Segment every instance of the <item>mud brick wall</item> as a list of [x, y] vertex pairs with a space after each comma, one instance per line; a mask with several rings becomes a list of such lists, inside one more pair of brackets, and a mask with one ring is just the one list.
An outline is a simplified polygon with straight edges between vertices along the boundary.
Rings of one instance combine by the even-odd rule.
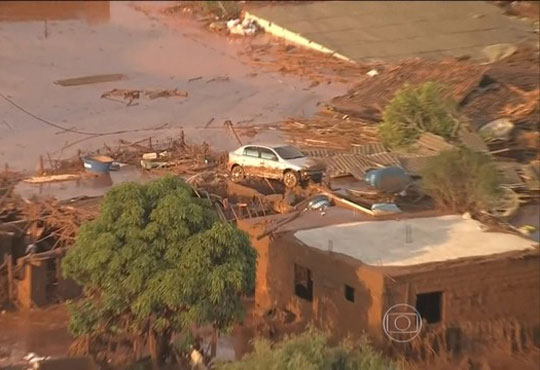
[[523, 323], [538, 324], [540, 307], [540, 293], [538, 289], [540, 285], [540, 260], [538, 254], [534, 253], [520, 258], [506, 257], [492, 257], [469, 262], [457, 263], [440, 264], [435, 268], [421, 272], [414, 272], [401, 276], [394, 276], [386, 281], [385, 302], [387, 308], [396, 303], [407, 303], [414, 306], [416, 302], [416, 294], [442, 291], [442, 321], [447, 324], [452, 324], [467, 321], [479, 321], [512, 317]]
[[[261, 316], [273, 309], [283, 309], [294, 313], [297, 321], [312, 322], [319, 328], [332, 333], [333, 339], [341, 339], [350, 334], [356, 338], [366, 331], [376, 344], [388, 344], [382, 328], [382, 321], [385, 311], [394, 304], [401, 303], [416, 304], [416, 294], [442, 291], [442, 321], [438, 324], [431, 324], [424, 328], [429, 335], [417, 343], [433, 338], [458, 336], [460, 344], [448, 344], [448, 351], [455, 352], [457, 348], [472, 348], [474, 343], [486, 343], [479, 337], [486, 333], [492, 341], [500, 340], [507, 347], [516, 347], [515, 341], [507, 334], [512, 330], [524, 333], [526, 342], [538, 342], [539, 325], [540, 293], [537, 288], [540, 284], [540, 260], [537, 253], [517, 258], [505, 256], [492, 256], [456, 262], [439, 263], [433, 266], [393, 267], [370, 267], [344, 255], [306, 247], [296, 240], [292, 232], [282, 233], [256, 240], [256, 236], [261, 234], [267, 225], [263, 222], [254, 224], [240, 222], [239, 227], [249, 233], [253, 245], [258, 252], [255, 298], [255, 312]], [[313, 284], [313, 298], [311, 302], [296, 296], [294, 286], [294, 264], [309, 268]], [[347, 301], [344, 294], [345, 284], [354, 288], [354, 302]]]
[[[411, 359], [426, 360], [451, 356], [456, 357], [466, 353], [477, 353], [489, 348], [512, 354], [528, 351], [540, 345], [540, 293], [538, 289], [540, 282], [540, 260], [537, 252], [517, 258], [500, 256], [494, 256], [458, 263], [449, 262], [421, 272], [415, 272], [400, 276], [393, 276], [386, 281], [384, 299], [386, 308], [398, 303], [406, 303], [415, 306], [417, 294], [443, 291], [442, 302], [441, 322], [424, 326], [419, 337], [409, 344], [391, 343], [392, 351], [401, 353]], [[434, 351], [425, 351], [429, 347]]]
[[[384, 277], [379, 271], [363, 266], [357, 260], [333, 253], [320, 251], [300, 245], [291, 233], [283, 233], [257, 241], [255, 237], [263, 231], [263, 225], [246, 227], [239, 226], [250, 234], [252, 244], [258, 252], [257, 281], [255, 292], [255, 303], [256, 311], [260, 316], [275, 308], [288, 310], [296, 315], [296, 320], [314, 324], [320, 329], [332, 334], [333, 339], [341, 339], [350, 334], [358, 338], [363, 332], [369, 332], [374, 339], [378, 339], [382, 336], [381, 323], [382, 296]], [[310, 269], [313, 283], [313, 298], [311, 302], [296, 295], [294, 287], [294, 264]], [[354, 303], [345, 299], [345, 283], [354, 289]]]

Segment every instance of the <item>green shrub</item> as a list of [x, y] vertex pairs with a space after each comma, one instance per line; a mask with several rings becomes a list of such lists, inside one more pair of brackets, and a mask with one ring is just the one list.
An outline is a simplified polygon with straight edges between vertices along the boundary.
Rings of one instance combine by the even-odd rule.
[[430, 160], [426, 166], [421, 172], [423, 188], [434, 200], [439, 206], [459, 212], [485, 210], [494, 204], [499, 194], [498, 174], [487, 156], [467, 149], [460, 149], [442, 152], [437, 156]]
[[212, 14], [216, 16], [220, 19], [228, 20], [229, 19], [234, 19], [240, 17], [241, 9], [237, 1], [201, 1], [202, 8], [207, 12]]
[[342, 370], [397, 370], [397, 365], [384, 358], [369, 345], [365, 340], [356, 345], [350, 342], [344, 342], [336, 346], [330, 346], [326, 335], [312, 328], [301, 334], [288, 337], [281, 341], [274, 344], [262, 339], [257, 339], [254, 344], [254, 351], [243, 357], [241, 361], [217, 366], [217, 370]]
[[445, 89], [442, 85], [432, 82], [427, 82], [419, 86], [406, 86], [397, 91], [395, 95], [383, 112], [383, 120], [379, 127], [379, 136], [383, 144], [391, 148], [406, 148], [415, 142], [422, 132], [428, 132], [439, 135], [447, 139], [451, 139], [458, 120], [457, 104], [453, 100], [446, 97]]

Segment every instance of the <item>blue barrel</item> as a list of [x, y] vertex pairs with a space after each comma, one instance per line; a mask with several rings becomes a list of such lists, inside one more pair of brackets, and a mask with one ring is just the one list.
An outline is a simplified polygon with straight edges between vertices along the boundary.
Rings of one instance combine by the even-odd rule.
[[98, 173], [105, 173], [110, 171], [113, 160], [112, 158], [105, 156], [86, 156], [82, 158], [82, 159], [85, 170], [89, 172]]

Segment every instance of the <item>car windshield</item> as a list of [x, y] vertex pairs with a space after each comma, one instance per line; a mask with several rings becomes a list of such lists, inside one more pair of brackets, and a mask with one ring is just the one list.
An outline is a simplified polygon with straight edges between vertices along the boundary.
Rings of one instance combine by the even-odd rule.
[[278, 154], [281, 158], [286, 159], [292, 159], [304, 157], [304, 154], [296, 148], [291, 146], [285, 146], [281, 147], [274, 148], [274, 149]]

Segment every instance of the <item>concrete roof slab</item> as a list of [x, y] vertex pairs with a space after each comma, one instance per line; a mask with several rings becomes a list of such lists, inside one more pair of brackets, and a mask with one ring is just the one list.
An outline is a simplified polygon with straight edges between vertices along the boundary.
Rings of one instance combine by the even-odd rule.
[[331, 251], [352, 257], [369, 265], [380, 266], [407, 266], [435, 262], [452, 260], [460, 258], [480, 256], [516, 251], [534, 249], [534, 242], [512, 234], [482, 231], [481, 224], [477, 221], [470, 219], [464, 219], [458, 215], [381, 221], [369, 221], [327, 226], [314, 229], [297, 231], [294, 235], [298, 240], [310, 247], [325, 251]]

